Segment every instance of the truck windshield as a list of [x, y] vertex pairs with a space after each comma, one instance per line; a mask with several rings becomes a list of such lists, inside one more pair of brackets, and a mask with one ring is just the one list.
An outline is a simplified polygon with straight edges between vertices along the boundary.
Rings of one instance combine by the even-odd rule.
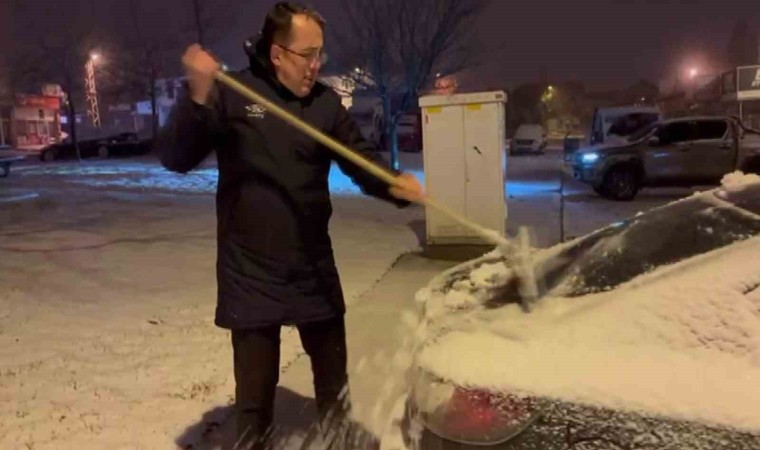
[[627, 137], [627, 140], [632, 143], [642, 140], [654, 132], [659, 126], [659, 124], [651, 124], [641, 129]]

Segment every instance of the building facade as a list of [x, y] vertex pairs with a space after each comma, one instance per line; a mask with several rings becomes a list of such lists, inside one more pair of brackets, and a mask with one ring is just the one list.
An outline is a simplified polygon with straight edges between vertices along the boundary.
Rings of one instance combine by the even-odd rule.
[[715, 73], [696, 76], [689, 80], [679, 80], [673, 79], [663, 80], [660, 84], [660, 95], [657, 101], [658, 105], [666, 116], [673, 117], [689, 115], [722, 115], [739, 117], [745, 125], [753, 128], [760, 129], [760, 65], [738, 67], [722, 73]]
[[35, 150], [50, 144], [59, 142], [61, 138], [61, 129], [60, 98], [55, 96], [23, 94], [18, 94], [9, 112], [2, 116], [2, 141], [7, 145], [11, 145], [20, 150]]

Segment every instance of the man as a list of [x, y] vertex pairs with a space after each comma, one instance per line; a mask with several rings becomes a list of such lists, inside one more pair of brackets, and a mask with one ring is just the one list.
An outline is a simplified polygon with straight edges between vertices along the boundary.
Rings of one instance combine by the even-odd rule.
[[[189, 95], [179, 101], [161, 135], [161, 163], [168, 169], [184, 173], [194, 168], [214, 149], [218, 158], [219, 178], [217, 195], [218, 241], [217, 264], [218, 296], [215, 324], [231, 330], [234, 359], [238, 448], [263, 448], [262, 438], [272, 423], [275, 391], [279, 376], [280, 326], [295, 325], [312, 364], [317, 406], [322, 419], [337, 409], [344, 415], [348, 409], [338, 400], [347, 384], [344, 302], [328, 231], [331, 205], [328, 187], [329, 164], [334, 160], [366, 193], [402, 207], [423, 197], [423, 191], [415, 176], [396, 173], [397, 184], [391, 188], [348, 160], [338, 156], [257, 105], [214, 82], [213, 75], [221, 66], [198, 45], [189, 46], [182, 59], [188, 74]], [[337, 94], [316, 81], [325, 56], [323, 49], [324, 20], [314, 10], [286, 2], [276, 4], [268, 14], [257, 42], [246, 46], [251, 66], [233, 77], [372, 160], [383, 163], [346, 112]]]

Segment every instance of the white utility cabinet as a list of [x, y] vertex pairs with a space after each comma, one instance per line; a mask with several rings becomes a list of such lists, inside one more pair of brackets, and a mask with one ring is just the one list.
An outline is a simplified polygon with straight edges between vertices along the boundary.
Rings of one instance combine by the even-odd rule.
[[[419, 99], [422, 116], [424, 167], [426, 191], [430, 196], [481, 226], [498, 232], [501, 236], [505, 236], [506, 206], [505, 175], [505, 104], [508, 97], [503, 91], [477, 93], [425, 96]], [[485, 244], [475, 233], [435, 210], [426, 208], [427, 245], [474, 244]]]

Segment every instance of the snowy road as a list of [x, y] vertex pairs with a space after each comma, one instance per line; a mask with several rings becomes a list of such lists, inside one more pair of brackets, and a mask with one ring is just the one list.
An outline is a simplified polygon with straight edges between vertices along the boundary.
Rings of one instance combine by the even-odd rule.
[[[165, 173], [151, 158], [51, 164], [19, 164], [10, 177], [0, 182], [0, 449], [158, 449], [198, 442], [199, 433], [226, 413], [233, 389], [229, 335], [213, 326], [215, 227], [213, 195], [217, 176], [213, 164], [186, 176]], [[353, 367], [365, 357], [371, 362], [378, 352], [391, 353], [402, 309], [413, 293], [448, 264], [406, 256], [375, 291], [371, 289], [403, 253], [418, 249], [425, 223], [422, 208], [397, 209], [361, 196], [345, 177], [338, 173], [331, 176], [335, 207], [331, 228], [338, 262], [349, 304], [349, 340]], [[542, 156], [511, 158], [507, 174], [509, 229], [525, 224], [533, 225], [542, 247], [558, 242], [560, 232], [559, 151]], [[635, 203], [613, 203], [600, 199], [588, 189], [571, 181], [565, 193], [565, 236], [573, 236], [689, 193], [683, 190], [643, 192]], [[312, 395], [307, 367], [295, 332], [283, 331], [283, 393], [278, 402], [292, 408]], [[354, 377], [358, 416], [369, 422], [379, 380], [364, 373]], [[422, 173], [419, 155], [402, 155], [404, 167]]]

